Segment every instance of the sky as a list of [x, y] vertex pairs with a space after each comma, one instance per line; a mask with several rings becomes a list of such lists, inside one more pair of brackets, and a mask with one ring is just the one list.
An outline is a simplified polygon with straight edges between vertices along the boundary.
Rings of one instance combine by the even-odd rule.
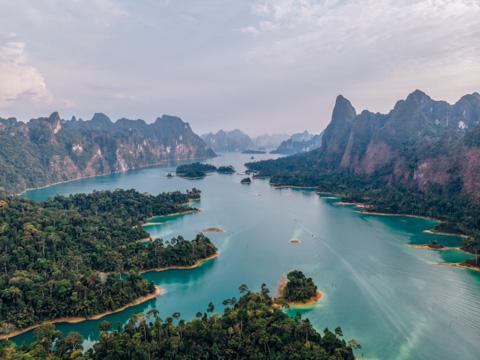
[[72, 115], [89, 120], [95, 112], [103, 112], [113, 119], [124, 117], [152, 121], [163, 114], [179, 115], [198, 133], [239, 128], [252, 135], [267, 133], [291, 133], [306, 130], [318, 133], [328, 124], [336, 96], [340, 93], [350, 100], [359, 112], [365, 108], [375, 112], [386, 112], [415, 89], [421, 89], [434, 98], [454, 103], [464, 94], [480, 91], [480, 0], [152, 0], [0, 0], [0, 117], [16, 117], [21, 120], [48, 115], [55, 110], [68, 120]]

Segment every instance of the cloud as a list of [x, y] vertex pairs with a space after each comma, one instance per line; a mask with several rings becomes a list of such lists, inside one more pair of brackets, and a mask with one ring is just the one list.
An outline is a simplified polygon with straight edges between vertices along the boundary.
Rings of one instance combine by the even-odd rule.
[[29, 63], [27, 54], [25, 50], [25, 43], [18, 41], [9, 41], [0, 47], [0, 106], [6, 105], [14, 101], [21, 96], [28, 97], [35, 102], [50, 101], [51, 97], [47, 89], [44, 77], [36, 68]]
[[245, 33], [255, 35], [259, 33], [259, 31], [256, 27], [252, 26], [249, 26], [242, 28], [239, 30], [243, 33]]

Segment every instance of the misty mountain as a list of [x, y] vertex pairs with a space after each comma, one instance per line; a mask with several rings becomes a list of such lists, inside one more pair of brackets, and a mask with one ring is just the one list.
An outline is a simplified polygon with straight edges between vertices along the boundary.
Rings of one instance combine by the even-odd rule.
[[254, 144], [254, 148], [259, 149], [276, 149], [283, 141], [288, 140], [290, 136], [286, 134], [264, 134], [256, 137], [252, 139], [252, 140]]
[[228, 152], [243, 151], [250, 148], [254, 147], [252, 139], [248, 135], [237, 129], [231, 131], [227, 131], [221, 130], [216, 133], [211, 132], [207, 134], [202, 135], [202, 138], [208, 146], [212, 149], [217, 152]]
[[320, 147], [322, 143], [322, 133], [317, 135], [310, 134], [308, 131], [303, 131], [305, 132], [294, 134], [288, 139], [282, 142], [272, 153], [279, 154], [283, 154], [290, 155], [303, 152], [307, 152], [316, 149]]

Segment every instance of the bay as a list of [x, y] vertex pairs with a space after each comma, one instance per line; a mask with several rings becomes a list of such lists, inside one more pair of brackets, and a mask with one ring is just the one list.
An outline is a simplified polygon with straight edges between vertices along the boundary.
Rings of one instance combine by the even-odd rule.
[[[255, 179], [251, 185], [241, 185], [240, 181], [245, 175], [210, 175], [200, 181], [165, 176], [175, 168], [168, 166], [137, 170], [65, 183], [27, 192], [22, 196], [39, 201], [55, 195], [119, 188], [131, 188], [154, 194], [165, 191], [184, 190], [196, 187], [202, 190], [202, 199], [196, 204], [202, 212], [162, 219], [163, 224], [146, 227], [153, 236], [169, 239], [180, 234], [189, 239], [206, 227], [220, 227], [226, 231], [207, 234], [220, 250], [220, 256], [195, 269], [148, 273], [143, 275], [165, 289], [166, 293], [148, 302], [98, 320], [72, 324], [57, 324], [62, 332], [76, 331], [83, 335], [88, 347], [99, 337], [98, 325], [103, 320], [123, 325], [131, 315], [156, 308], [164, 318], [179, 310], [183, 319], [192, 319], [197, 311], [204, 311], [211, 300], [221, 312], [223, 299], [239, 296], [238, 286], [243, 283], [257, 291], [264, 282], [274, 294], [280, 277], [293, 269], [299, 269], [312, 278], [326, 297], [311, 309], [290, 309], [290, 314], [300, 311], [319, 330], [341, 326], [346, 339], [354, 338], [363, 346], [356, 354], [369, 359], [477, 359], [480, 347], [480, 273], [469, 270], [436, 266], [440, 262], [456, 262], [470, 256], [456, 250], [438, 251], [409, 248], [407, 244], [423, 244], [435, 241], [450, 246], [461, 245], [460, 237], [423, 233], [437, 224], [433, 220], [400, 216], [381, 216], [361, 214], [354, 207], [334, 205], [339, 200], [328, 196], [324, 198], [312, 190], [271, 188], [267, 180]], [[229, 152], [209, 161], [216, 165], [234, 165], [238, 172], [244, 171], [243, 163], [250, 161], [250, 155]], [[18, 343], [32, 341], [31, 331], [13, 339]], [[256, 160], [271, 157], [271, 155], [255, 155]], [[290, 243], [291, 238], [300, 240], [299, 244]]]

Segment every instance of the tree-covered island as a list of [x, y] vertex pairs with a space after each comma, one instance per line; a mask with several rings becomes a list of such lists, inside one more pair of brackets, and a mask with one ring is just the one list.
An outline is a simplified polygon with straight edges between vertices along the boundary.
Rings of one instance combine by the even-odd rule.
[[208, 164], [204, 164], [199, 162], [195, 162], [195, 163], [179, 165], [176, 169], [176, 174], [178, 176], [190, 179], [203, 178], [209, 173], [215, 172], [218, 170], [215, 166]]
[[[5, 197], [0, 199], [0, 336], [8, 334], [51, 319], [78, 317], [88, 317], [120, 308], [139, 298], [155, 293], [154, 284], [138, 276], [141, 271], [172, 266], [191, 266], [216, 253], [216, 247], [202, 233], [190, 242], [179, 236], [168, 242], [158, 239], [146, 243], [137, 241], [150, 236], [139, 224], [154, 215], [165, 215], [191, 209], [187, 204], [189, 200], [196, 199], [200, 196], [199, 190], [194, 189], [185, 193], [178, 192], [162, 193], [156, 196], [140, 193], [134, 190], [105, 191], [73, 195], [67, 197], [59, 196], [40, 204], [17, 197]], [[118, 276], [120, 272], [127, 276]]]
[[195, 163], [180, 165], [176, 168], [176, 174], [181, 177], [189, 179], [200, 179], [204, 177], [209, 173], [216, 172], [220, 174], [234, 174], [235, 170], [233, 166], [229, 165], [230, 166], [221, 166], [217, 168], [216, 166], [208, 164], [204, 164], [199, 162], [195, 162]]
[[101, 322], [100, 327], [101, 333], [99, 341], [88, 351], [83, 352], [82, 339], [78, 333], [63, 335], [51, 325], [46, 325], [38, 329], [36, 342], [28, 346], [16, 348], [14, 344], [8, 342], [0, 343], [0, 358], [5, 359], [40, 359], [61, 360], [65, 359], [90, 360], [128, 360], [173, 359], [177, 360], [204, 359], [218, 360], [222, 359], [295, 360], [313, 359], [326, 360], [354, 360], [353, 348], [360, 347], [355, 340], [345, 342], [340, 326], [333, 332], [325, 328], [322, 334], [313, 328], [308, 319], [302, 319], [299, 313], [293, 319], [274, 306], [268, 290], [263, 284], [261, 292], [250, 292], [246, 285], [241, 285], [240, 290], [243, 294], [239, 300], [233, 298], [225, 300], [223, 314], [211, 314], [215, 308], [211, 302], [205, 312], [198, 312], [195, 319], [189, 321], [179, 320], [181, 313], [175, 313], [162, 320], [154, 309], [148, 314], [140, 314], [131, 318], [124, 328], [112, 329], [108, 322]]
[[279, 285], [278, 292], [279, 297], [276, 299], [276, 303], [280, 305], [285, 305], [312, 304], [321, 299], [322, 294], [314, 283], [312, 278], [307, 278], [300, 270], [293, 270], [287, 274], [287, 277], [281, 280]]
[[235, 168], [232, 166], [221, 166], [217, 168], [217, 172], [220, 174], [234, 174], [235, 172]]

